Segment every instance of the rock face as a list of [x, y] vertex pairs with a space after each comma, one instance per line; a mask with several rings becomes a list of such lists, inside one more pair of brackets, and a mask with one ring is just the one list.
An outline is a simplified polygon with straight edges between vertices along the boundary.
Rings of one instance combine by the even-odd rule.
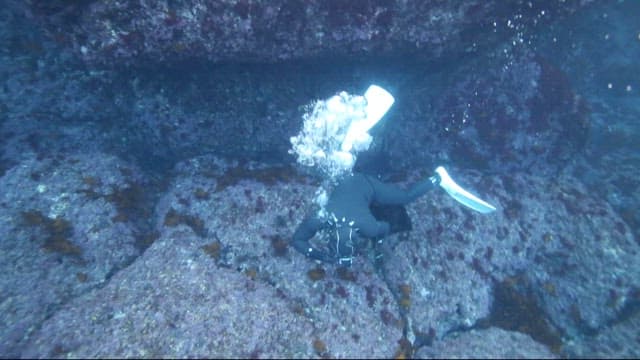
[[601, 330], [598, 334], [578, 339], [567, 344], [563, 350], [570, 357], [578, 358], [589, 357], [612, 358], [636, 358], [640, 356], [640, 339], [637, 334], [637, 330], [640, 326], [640, 315], [636, 312], [633, 314], [624, 318], [608, 327]]
[[521, 26], [530, 26], [563, 16], [591, 1], [585, 0], [570, 3], [514, 1], [507, 4], [500, 1], [472, 1], [458, 2], [424, 1], [337, 0], [325, 1], [275, 0], [226, 0], [222, 1], [182, 0], [146, 2], [142, 1], [32, 2], [30, 11], [45, 24], [49, 33], [57, 37], [59, 42], [72, 47], [88, 62], [112, 66], [116, 64], [140, 64], [144, 61], [163, 62], [190, 59], [204, 59], [214, 61], [243, 61], [272, 62], [280, 60], [342, 55], [351, 56], [364, 55], [415, 54], [428, 59], [438, 58], [444, 54], [454, 55], [480, 48], [501, 38], [503, 34], [493, 32], [496, 26], [507, 26], [516, 30]]
[[178, 357], [185, 354], [200, 357], [307, 357], [313, 355], [312, 323], [302, 316], [296, 315], [273, 288], [233, 270], [218, 268], [215, 263], [201, 248], [206, 241], [188, 230], [178, 227], [169, 232], [155, 243], [134, 265], [116, 275], [105, 288], [91, 292], [71, 302], [45, 323], [23, 355], [27, 357], [50, 356], [97, 357]]
[[488, 315], [492, 305], [492, 286], [493, 282], [512, 281], [517, 276], [524, 276], [523, 296], [538, 302], [542, 313], [565, 334], [573, 336], [592, 332], [619, 318], [626, 308], [636, 302], [640, 264], [636, 256], [640, 250], [629, 229], [606, 203], [591, 197], [584, 187], [571, 177], [558, 177], [551, 182], [539, 177], [525, 175], [503, 176], [481, 179], [476, 176], [467, 177], [455, 172], [454, 177], [474, 188], [471, 184], [476, 184], [477, 192], [499, 208], [489, 216], [480, 216], [457, 204], [442, 191], [430, 193], [407, 208], [415, 226], [406, 240], [396, 237], [389, 240], [385, 272], [389, 287], [397, 293], [416, 338], [427, 343], [434, 338], [441, 338], [451, 331], [469, 327]]
[[366, 354], [373, 357], [391, 357], [399, 348], [403, 326], [392, 294], [366, 261], [358, 262], [358, 271], [339, 272], [334, 266], [319, 266], [287, 248], [292, 226], [302, 219], [301, 207], [312, 198], [315, 187], [299, 182], [282, 169], [250, 168], [204, 156], [179, 165], [174, 183], [157, 205], [157, 227], [159, 237], [136, 262], [113, 277], [107, 286], [72, 301], [45, 323], [34, 338], [24, 356], [161, 356], [178, 357], [185, 354], [204, 357], [357, 357]]
[[[398, 349], [398, 342], [402, 337], [400, 318], [392, 293], [363, 258], [359, 271], [340, 272], [335, 266], [319, 266], [287, 247], [295, 226], [302, 220], [316, 188], [290, 170], [235, 163], [225, 165], [211, 157], [196, 158], [180, 167], [182, 174], [176, 182], [175, 190], [159, 203], [158, 213], [165, 226], [172, 212], [200, 218], [209, 231], [207, 244], [221, 248], [216, 260], [220, 266], [236, 269], [273, 286], [291, 306], [291, 311], [312, 321], [314, 325], [314, 336], [326, 345], [327, 353], [337, 357], [354, 357], [363, 351], [375, 357], [391, 356]], [[198, 199], [196, 190], [213, 178], [217, 184], [203, 188], [211, 192], [208, 200]], [[201, 176], [208, 173], [208, 177], [192, 176], [196, 168]]]
[[0, 270], [4, 275], [0, 279], [2, 325], [0, 329], [0, 352], [6, 356], [16, 356], [39, 325], [69, 300], [89, 290], [103, 285], [116, 272], [139, 256], [138, 237], [133, 225], [140, 214], [136, 202], [141, 202], [140, 194], [141, 178], [136, 168], [113, 157], [95, 153], [47, 159], [32, 159], [21, 162], [0, 178], [0, 238]]
[[[458, 2], [424, 1], [359, 2], [341, 1], [193, 1], [161, 2], [112, 1], [66, 2], [33, 2], [25, 11], [41, 23], [50, 42], [23, 39], [10, 31], [20, 23], [15, 18], [0, 36], [16, 51], [21, 50], [39, 61], [27, 61], [11, 55], [2, 60], [11, 65], [0, 69], [6, 81], [2, 94], [8, 132], [28, 124], [36, 135], [46, 126], [47, 132], [66, 137], [58, 128], [81, 122], [88, 128], [75, 139], [92, 139], [83, 146], [98, 144], [126, 157], [162, 159], [156, 163], [180, 161], [209, 151], [237, 157], [290, 159], [288, 139], [300, 129], [303, 106], [341, 91], [360, 94], [373, 82], [383, 85], [399, 99], [376, 133], [374, 148], [385, 156], [395, 172], [450, 161], [484, 170], [499, 171], [556, 169], [582, 149], [587, 137], [588, 107], [560, 70], [530, 48], [525, 35], [533, 32], [535, 23], [556, 22], [585, 3], [575, 2], [569, 4], [530, 2], [470, 1]], [[514, 36], [517, 44], [508, 49], [480, 49], [483, 43]], [[68, 49], [75, 49], [93, 72], [73, 62]], [[2, 151], [12, 151], [19, 136], [8, 136]], [[299, 7], [301, 23], [285, 19], [295, 6]], [[376, 31], [380, 36], [359, 40], [352, 37], [366, 31]], [[327, 34], [319, 45], [306, 38], [312, 33]], [[269, 61], [277, 64], [237, 65], [241, 61]], [[388, 25], [374, 23], [383, 14], [391, 14]], [[203, 31], [201, 22], [211, 22], [217, 31]], [[94, 71], [104, 65], [119, 67], [116, 71]], [[59, 59], [49, 54], [53, 48], [62, 49]], [[126, 64], [137, 65], [132, 72], [117, 66]], [[251, 24], [248, 29], [235, 27], [235, 23]], [[445, 66], [456, 56], [456, 68]], [[278, 33], [281, 40], [268, 37]]]
[[[591, 197], [572, 177], [560, 176], [553, 181], [528, 174], [486, 178], [473, 171], [460, 172], [450, 168], [453, 177], [497, 206], [498, 212], [481, 217], [460, 206], [441, 191], [434, 191], [407, 207], [414, 224], [412, 232], [392, 236], [385, 242], [383, 266], [376, 268], [365, 250], [350, 270], [311, 261], [288, 247], [288, 238], [305, 215], [317, 185], [291, 169], [203, 156], [182, 162], [173, 171], [171, 183], [155, 205], [152, 235], [142, 237], [119, 205], [135, 203], [137, 198], [117, 189], [121, 183], [134, 181], [136, 172], [106, 156], [94, 155], [90, 172], [85, 158], [75, 157], [55, 172], [47, 161], [15, 167], [2, 177], [7, 193], [3, 202], [5, 238], [15, 239], [3, 245], [5, 272], [17, 274], [3, 279], [4, 300], [2, 345], [5, 353], [27, 357], [42, 356], [102, 357], [107, 356], [163, 356], [310, 357], [407, 356], [424, 351], [434, 357], [444, 350], [439, 344], [454, 341], [451, 334], [491, 325], [520, 330], [558, 352], [561, 335], [577, 339], [610, 328], [638, 302], [638, 248], [629, 231], [608, 206]], [[498, 318], [495, 308], [503, 306], [505, 291], [520, 292], [520, 301], [535, 303], [533, 318], [544, 319], [557, 330], [552, 340], [531, 327], [508, 324], [508, 315], [521, 316], [523, 310]], [[517, 343], [531, 341], [524, 335], [509, 335], [494, 329], [487, 336]], [[473, 333], [459, 336], [469, 345], [478, 340]], [[59, 180], [64, 179], [73, 192], [61, 192]], [[522, 357], [540, 350], [533, 345], [523, 349]], [[575, 354], [585, 350], [576, 345], [566, 350]], [[87, 172], [91, 176], [83, 180], [74, 174]], [[139, 241], [149, 248], [139, 255]]]
[[431, 347], [425, 347], [421, 349], [415, 354], [416, 358], [427, 359], [458, 358], [497, 358], [526, 359], [557, 358], [557, 356], [549, 351], [545, 346], [536, 342], [528, 336], [521, 333], [507, 331], [497, 328], [491, 328], [483, 330], [473, 330], [469, 332], [453, 334], [444, 340], [437, 342]]
[[[465, 167], [500, 173], [518, 171], [545, 173], [564, 168], [585, 149], [589, 135], [589, 106], [582, 96], [574, 91], [567, 76], [549, 60], [520, 45], [506, 47], [468, 62], [453, 70], [444, 84], [438, 79], [424, 81], [424, 87], [435, 87], [431, 90], [413, 91], [399, 94], [409, 105], [398, 104], [400, 115], [393, 114], [387, 128], [379, 135], [388, 143], [386, 151], [395, 163], [420, 164], [453, 162]], [[424, 100], [425, 95], [431, 96], [431, 102]], [[445, 85], [441, 90], [436, 87]]]
[[551, 171], [567, 164], [571, 157], [579, 154], [587, 142], [589, 125], [587, 104], [572, 88], [566, 75], [550, 62], [526, 49], [515, 49], [501, 66], [495, 65], [483, 71], [465, 71], [463, 77], [442, 96], [436, 111], [440, 119], [436, 137], [444, 140], [450, 157], [457, 163], [477, 168], [508, 172], [518, 170], [533, 172]]

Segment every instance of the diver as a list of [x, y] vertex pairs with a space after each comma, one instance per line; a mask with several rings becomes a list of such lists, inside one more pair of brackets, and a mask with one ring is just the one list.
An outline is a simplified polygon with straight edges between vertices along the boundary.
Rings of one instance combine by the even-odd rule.
[[[328, 218], [323, 219], [316, 215], [307, 216], [295, 231], [292, 240], [292, 246], [299, 252], [312, 259], [344, 266], [350, 267], [355, 256], [369, 246], [371, 240], [375, 251], [375, 262], [381, 261], [380, 247], [384, 238], [391, 233], [393, 224], [375, 217], [371, 209], [371, 205], [407, 205], [440, 184], [441, 176], [437, 173], [419, 182], [407, 191], [395, 185], [384, 183], [372, 176], [361, 173], [356, 173], [348, 175], [339, 182], [329, 197], [325, 208]], [[321, 250], [311, 245], [310, 240], [318, 231], [326, 231], [327, 250]]]
[[[408, 190], [382, 182], [373, 176], [352, 172], [358, 152], [367, 151], [372, 141], [369, 132], [382, 118], [394, 102], [393, 95], [377, 85], [371, 85], [363, 96], [353, 96], [343, 92], [324, 101], [317, 101], [303, 117], [304, 123], [301, 132], [296, 136], [291, 137], [292, 148], [289, 152], [296, 155], [298, 163], [315, 168], [331, 180], [339, 179], [333, 191], [326, 201], [317, 201], [321, 206], [321, 211], [316, 215], [308, 215], [297, 228], [291, 241], [293, 247], [299, 252], [312, 259], [351, 267], [353, 258], [373, 243], [376, 264], [381, 260], [381, 244], [385, 237], [396, 232], [410, 230], [410, 221], [403, 206], [409, 204], [435, 187], [440, 186], [459, 203], [481, 213], [496, 211], [495, 207], [465, 190], [453, 181], [443, 166], [436, 167], [434, 175], [420, 181]], [[393, 206], [401, 206], [409, 226], [405, 227], [386, 214], [373, 210]], [[314, 246], [311, 241], [318, 231], [324, 235], [323, 249]]]

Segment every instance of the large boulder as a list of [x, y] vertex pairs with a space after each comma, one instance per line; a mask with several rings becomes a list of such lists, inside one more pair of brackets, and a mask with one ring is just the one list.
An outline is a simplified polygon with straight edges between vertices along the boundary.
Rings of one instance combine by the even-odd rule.
[[459, 358], [492, 358], [527, 359], [558, 358], [543, 345], [535, 341], [527, 335], [516, 332], [511, 332], [496, 328], [490, 328], [482, 330], [474, 330], [467, 332], [455, 333], [443, 340], [434, 343], [432, 347], [423, 347], [416, 354], [416, 358], [426, 359]]
[[[527, 2], [388, 2], [364, 1], [354, 5], [347, 1], [323, 2], [269, 1], [189, 1], [163, 2], [30, 2], [28, 14], [42, 23], [52, 42], [29, 37], [16, 30], [35, 27], [20, 16], [0, 31], [13, 50], [26, 56], [7, 56], [2, 59], [11, 65], [0, 70], [7, 83], [0, 90], [0, 107], [11, 132], [25, 123], [36, 137], [45, 133], [57, 138], [76, 132], [75, 139], [92, 139], [82, 146], [99, 144], [124, 157], [135, 157], [139, 160], [161, 159], [154, 164], [171, 163], [209, 151], [257, 159], [286, 158], [290, 138], [299, 131], [304, 105], [343, 90], [360, 95], [373, 81], [389, 90], [399, 101], [376, 129], [374, 150], [386, 156], [396, 171], [448, 159], [494, 170], [528, 169], [537, 171], [547, 163], [557, 164], [576, 154], [584, 143], [587, 123], [585, 102], [572, 89], [562, 72], [544, 59], [520, 48], [533, 47], [523, 35], [532, 32], [531, 24], [557, 21], [583, 4], [535, 4], [530, 8]], [[295, 6], [301, 8], [303, 31], [282, 31], [283, 42], [267, 38], [273, 24], [296, 27], [294, 22], [280, 20]], [[73, 48], [89, 62], [116, 66], [129, 63], [141, 65], [130, 71], [98, 71], [91, 65], [88, 71], [61, 49]], [[504, 52], [484, 49], [481, 44], [493, 37], [503, 39], [511, 36], [526, 41]], [[321, 44], [307, 44], [305, 38], [313, 33], [345, 33], [337, 37], [327, 35]], [[246, 36], [232, 25], [242, 20], [259, 27]], [[379, 28], [369, 23], [382, 14], [392, 14], [390, 24]], [[198, 23], [210, 18], [222, 32], [200, 30]], [[372, 30], [380, 36], [358, 42], [349, 37]], [[6, 142], [5, 150], [20, 153], [24, 146]], [[246, 67], [246, 60], [277, 62]], [[453, 62], [446, 54], [471, 53]], [[423, 61], [420, 56], [439, 59], [438, 63]], [[162, 19], [174, 16], [180, 21], [166, 23]], [[63, 142], [49, 141], [46, 146], [59, 146]], [[88, 128], [68, 127], [82, 122]], [[236, 12], [247, 10], [246, 20]], [[459, 71], [444, 65], [459, 64]], [[235, 41], [249, 44], [224, 46]], [[351, 55], [350, 59], [339, 58], [338, 54]], [[413, 54], [403, 57], [403, 48]], [[280, 61], [284, 59], [302, 59], [306, 61]], [[331, 20], [333, 11], [340, 21]]]
[[104, 154], [85, 154], [59, 155], [51, 158], [26, 160], [11, 168], [0, 180], [0, 249], [0, 271], [4, 274], [0, 279], [1, 304], [0, 351], [4, 356], [16, 356], [42, 322], [69, 300], [105, 283], [116, 272], [130, 263], [140, 252], [136, 218], [143, 216], [141, 191], [144, 181], [136, 167]]
[[209, 241], [182, 227], [176, 227], [168, 230], [131, 266], [115, 275], [108, 285], [73, 300], [44, 323], [23, 353], [23, 357], [60, 357], [64, 356], [88, 358], [119, 357], [239, 357], [244, 358], [267, 357], [308, 357], [314, 355], [313, 327], [310, 320], [295, 313], [285, 299], [271, 286], [231, 269], [220, 268], [201, 247]]
[[528, 27], [559, 19], [590, 2], [586, 0], [569, 3], [546, 2], [542, 4], [522, 0], [506, 4], [500, 1], [476, 1], [454, 2], [430, 1], [386, 1], [370, 0], [353, 2], [348, 0], [314, 1], [284, 0], [227, 0], [221, 1], [181, 0], [148, 2], [136, 1], [31, 2], [29, 9], [31, 14], [43, 22], [48, 33], [65, 47], [71, 47], [87, 61], [104, 65], [131, 64], [143, 64], [142, 61], [165, 62], [187, 59], [204, 59], [214, 61], [248, 61], [267, 62], [324, 56], [372, 54], [376, 55], [405, 54], [419, 54], [424, 58], [433, 59], [448, 55], [457, 55], [476, 50]]
[[[568, 357], [579, 358], [593, 357], [600, 358], [638, 358], [640, 355], [640, 339], [637, 334], [637, 330], [640, 326], [640, 314], [636, 311], [629, 311], [629, 316], [621, 319], [602, 329], [599, 333], [571, 341], [566, 344], [563, 349]], [[640, 293], [635, 293], [636, 300], [640, 300]]]
[[320, 266], [288, 248], [288, 240], [294, 227], [301, 219], [315, 189], [289, 170], [256, 167], [204, 157], [179, 164], [176, 170], [177, 177], [156, 208], [158, 239], [131, 266], [114, 275], [107, 286], [74, 300], [44, 323], [23, 356], [103, 356], [292, 357], [357, 357], [366, 354], [373, 357], [389, 357], [402, 350], [399, 344], [403, 337], [403, 324], [392, 294], [370, 264], [361, 260], [356, 271], [339, 271], [333, 266]]
[[[369, 256], [359, 257], [350, 271], [313, 262], [288, 247], [288, 240], [309, 207], [318, 184], [288, 168], [202, 157], [179, 163], [168, 191], [161, 196], [155, 211], [156, 240], [132, 265], [115, 273], [75, 275], [77, 281], [99, 280], [103, 287], [86, 286], [73, 301], [66, 296], [38, 318], [4, 336], [5, 342], [14, 341], [6, 353], [36, 356], [210, 356], [214, 355], [259, 356], [404, 356], [450, 338], [450, 334], [493, 324], [527, 333], [534, 339], [558, 350], [559, 336], [579, 340], [618, 322], [638, 303], [638, 247], [626, 226], [606, 204], [596, 200], [569, 176], [553, 179], [522, 175], [487, 178], [473, 171], [461, 172], [451, 169], [453, 176], [497, 206], [498, 212], [482, 216], [458, 205], [442, 191], [435, 191], [407, 207], [414, 224], [412, 232], [392, 236], [385, 242], [383, 267], [376, 269]], [[506, 291], [521, 291], [520, 301], [534, 303], [532, 317], [543, 318], [558, 330], [551, 341], [527, 326], [511, 327], [496, 315], [496, 303], [502, 307]], [[80, 194], [105, 201], [100, 191], [85, 190]], [[41, 276], [7, 279], [28, 284]], [[80, 271], [72, 265], [66, 265], [66, 278]], [[30, 222], [42, 217], [28, 213], [22, 217]], [[62, 207], [75, 214], [80, 206]], [[24, 326], [35, 326], [25, 337]], [[80, 247], [72, 243], [61, 249]]]
[[343, 271], [332, 265], [318, 265], [287, 246], [295, 228], [305, 215], [318, 185], [287, 167], [267, 167], [252, 163], [224, 162], [211, 157], [202, 157], [177, 165], [178, 175], [172, 188], [159, 203], [157, 208], [159, 231], [164, 232], [176, 224], [185, 225], [203, 237], [203, 251], [208, 250], [219, 266], [236, 270], [274, 288], [296, 314], [311, 321], [314, 325], [313, 337], [326, 346], [326, 353], [338, 357], [356, 357], [364, 353], [374, 357], [392, 356], [399, 348], [398, 342], [403, 338], [403, 326], [393, 294], [367, 261], [361, 258], [354, 271]]
[[587, 102], [574, 91], [567, 76], [557, 66], [526, 48], [509, 49], [509, 55], [505, 56], [498, 52], [491, 59], [494, 64], [479, 72], [478, 63], [463, 68], [459, 73], [459, 80], [449, 87], [437, 102], [435, 114], [438, 118], [435, 130], [429, 135], [439, 140], [430, 142], [438, 144], [440, 149], [446, 149], [448, 157], [457, 163], [474, 168], [501, 172], [520, 170], [532, 172], [548, 172], [563, 167], [583, 150], [588, 139], [589, 113]]
[[415, 227], [404, 239], [399, 236], [391, 237], [387, 243], [385, 274], [390, 289], [396, 292], [415, 338], [426, 343], [445, 336], [449, 332], [470, 327], [489, 316], [496, 293], [495, 284], [522, 281], [509, 287], [535, 302], [539, 317], [546, 318], [562, 333], [572, 336], [592, 333], [623, 315], [626, 308], [636, 303], [640, 265], [637, 255], [640, 250], [629, 229], [607, 203], [594, 197], [573, 177], [561, 176], [554, 179], [525, 175], [481, 177], [477, 173], [452, 171], [454, 177], [499, 208], [495, 213], [481, 215], [461, 206], [440, 190], [429, 194], [407, 207]]

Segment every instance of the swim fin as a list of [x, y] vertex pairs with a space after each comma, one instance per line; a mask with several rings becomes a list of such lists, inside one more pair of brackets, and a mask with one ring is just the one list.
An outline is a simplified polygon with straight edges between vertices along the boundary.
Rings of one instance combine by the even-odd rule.
[[357, 119], [352, 121], [343, 141], [340, 148], [344, 152], [350, 152], [358, 144], [366, 144], [370, 143], [371, 139], [368, 131], [380, 121], [393, 104], [395, 100], [393, 96], [386, 90], [376, 85], [371, 85], [364, 94], [364, 98], [366, 99], [365, 116], [363, 119]]
[[442, 166], [439, 166], [435, 171], [440, 177], [440, 181], [439, 185], [452, 197], [458, 202], [472, 209], [481, 213], [489, 213], [496, 210], [496, 208], [490, 204], [472, 194], [465, 190], [456, 183], [453, 180]]

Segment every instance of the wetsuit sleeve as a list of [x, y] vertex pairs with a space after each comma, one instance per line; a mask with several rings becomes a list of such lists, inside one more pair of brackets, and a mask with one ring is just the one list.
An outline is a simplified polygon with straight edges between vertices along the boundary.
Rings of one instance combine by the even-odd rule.
[[366, 176], [373, 189], [373, 200], [379, 204], [388, 205], [405, 205], [415, 200], [435, 187], [439, 183], [439, 179], [436, 177], [429, 177], [413, 185], [409, 190], [405, 190], [393, 184], [386, 184], [370, 176]]
[[298, 227], [295, 232], [292, 239], [292, 245], [297, 251], [306, 256], [315, 260], [318, 260], [326, 262], [331, 262], [331, 258], [323, 251], [313, 248], [309, 242], [310, 239], [314, 236], [317, 231], [321, 229], [324, 224], [322, 221], [314, 217], [306, 217]]

